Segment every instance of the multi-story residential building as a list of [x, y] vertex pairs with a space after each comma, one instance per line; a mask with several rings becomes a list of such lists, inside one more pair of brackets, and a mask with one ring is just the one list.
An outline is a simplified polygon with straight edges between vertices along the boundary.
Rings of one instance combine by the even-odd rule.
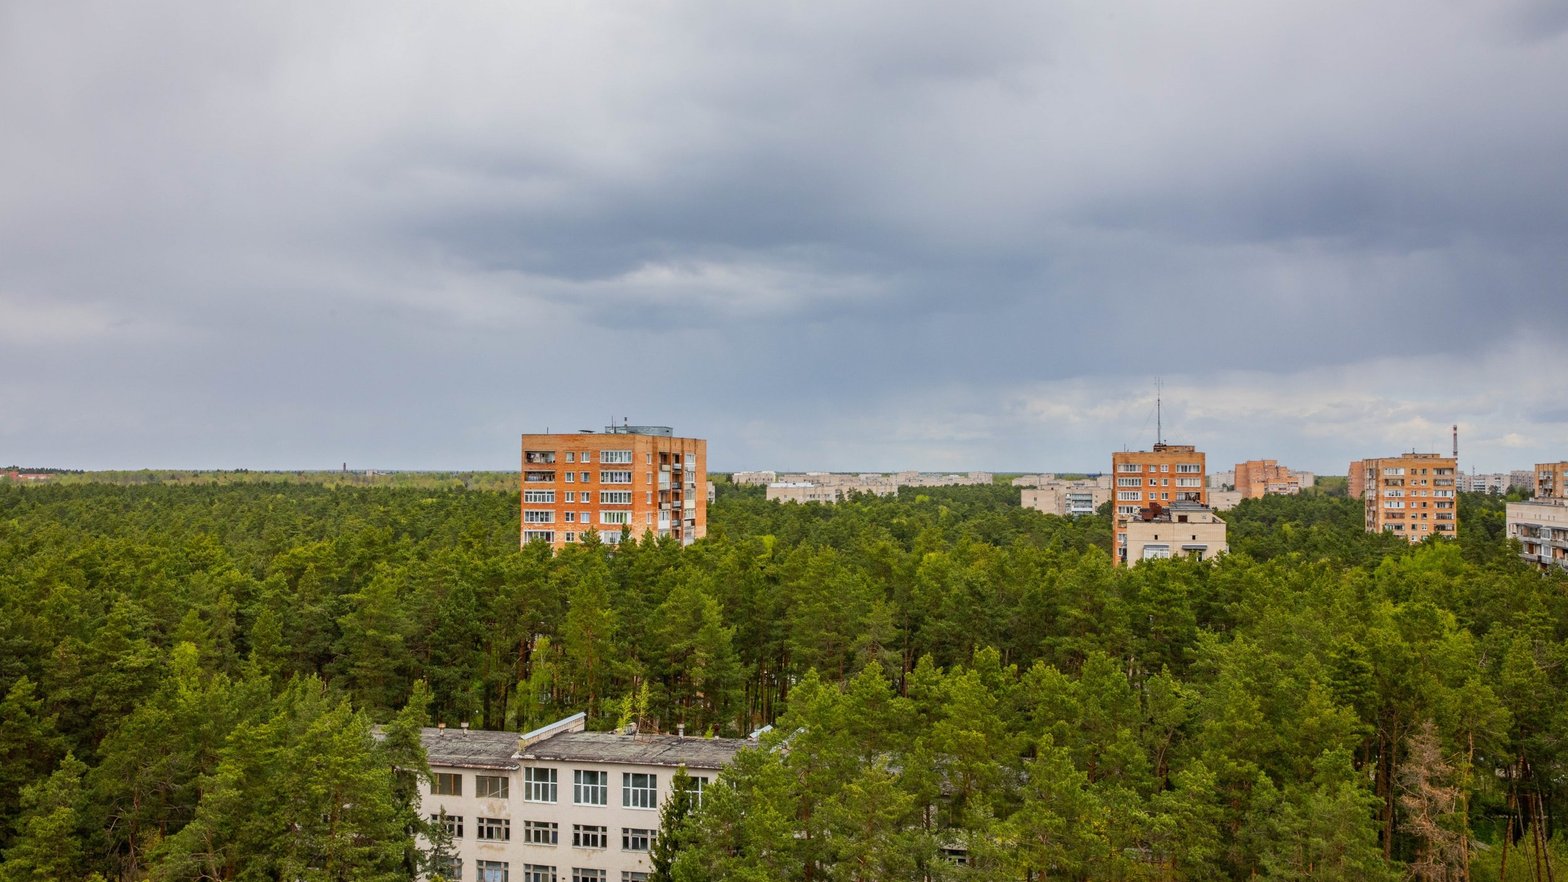
[[1208, 474], [1206, 479], [1207, 485], [1210, 490], [1221, 490], [1235, 487], [1237, 478], [1235, 470], [1228, 470], [1215, 472]]
[[1118, 566], [1128, 563], [1127, 525], [1154, 502], [1165, 508], [1176, 502], [1193, 502], [1206, 505], [1208, 500], [1206, 482], [1206, 456], [1192, 445], [1165, 444], [1156, 443], [1151, 451], [1123, 451], [1113, 453], [1111, 474], [1114, 484], [1114, 560]]
[[1510, 470], [1509, 475], [1509, 490], [1522, 490], [1528, 493], [1533, 493], [1536, 485], [1536, 472], [1532, 470]]
[[1106, 475], [1098, 477], [1075, 480], [1060, 480], [1052, 478], [1035, 487], [1021, 489], [1021, 506], [1060, 516], [1073, 517], [1094, 514], [1098, 508], [1112, 498], [1112, 476]]
[[444, 878], [485, 882], [644, 882], [650, 873], [649, 852], [659, 826], [659, 808], [668, 797], [676, 768], [685, 767], [698, 797], [740, 750], [755, 743], [747, 740], [586, 732], [581, 713], [520, 736], [510, 732], [426, 728], [421, 733], [433, 778], [421, 793], [421, 812], [444, 825], [450, 836]]
[[1568, 461], [1537, 464], [1534, 473], [1534, 496], [1538, 499], [1568, 499]]
[[1368, 532], [1391, 532], [1415, 543], [1433, 535], [1456, 538], [1458, 527], [1456, 458], [1435, 453], [1413, 453], [1392, 457], [1361, 460], [1361, 484], [1365, 489], [1363, 497], [1365, 527]]
[[1540, 497], [1526, 502], [1509, 502], [1506, 507], [1506, 523], [1507, 535], [1521, 542], [1521, 556], [1544, 571], [1556, 568], [1568, 570], [1568, 499], [1553, 497]]
[[1365, 499], [1366, 486], [1364, 465], [1365, 460], [1356, 460], [1349, 463], [1347, 474], [1347, 495], [1353, 499]]
[[1261, 498], [1265, 495], [1297, 495], [1302, 488], [1301, 480], [1293, 470], [1280, 465], [1274, 460], [1254, 460], [1237, 464], [1234, 471], [1234, 486], [1244, 499]]
[[1214, 557], [1227, 551], [1227, 525], [1204, 504], [1187, 501], [1174, 501], [1167, 506], [1152, 502], [1128, 522], [1125, 529], [1126, 541], [1120, 548], [1119, 562], [1123, 565], [1136, 566], [1140, 561], [1191, 556], [1201, 560]]
[[1487, 473], [1466, 475], [1461, 471], [1456, 477], [1456, 486], [1462, 492], [1488, 493], [1494, 495], [1501, 495], [1506, 493], [1510, 486], [1510, 476], [1506, 473]]
[[734, 472], [731, 477], [731, 482], [736, 485], [767, 484], [778, 481], [777, 473], [772, 470], [754, 470], [752, 471], [742, 471]]
[[688, 544], [706, 535], [706, 440], [674, 436], [670, 427], [621, 425], [608, 427], [601, 433], [584, 430], [572, 434], [522, 434], [522, 509], [521, 542], [545, 541], [557, 549], [578, 541], [590, 530], [596, 531], [602, 542], [617, 543], [625, 530], [637, 538], [648, 532]]

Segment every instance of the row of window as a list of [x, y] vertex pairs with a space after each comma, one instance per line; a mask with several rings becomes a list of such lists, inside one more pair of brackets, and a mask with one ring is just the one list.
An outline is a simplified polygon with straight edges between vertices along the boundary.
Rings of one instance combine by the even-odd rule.
[[[1143, 498], [1141, 491], [1118, 491], [1117, 496], [1117, 501], [1138, 501]], [[1148, 500], [1152, 501], [1163, 500], [1171, 500], [1170, 492], [1160, 492], [1150, 491], [1147, 495]]]
[[[579, 848], [594, 849], [607, 849], [610, 845], [609, 827], [601, 825], [572, 824], [571, 846]], [[559, 844], [559, 823], [526, 820], [522, 822], [521, 840], [527, 844], [554, 846]], [[504, 818], [475, 817], [475, 838], [481, 841], [510, 842], [512, 838], [511, 820]], [[621, 828], [621, 847], [623, 851], [643, 852], [649, 849], [655, 831], [643, 828]], [[464, 817], [441, 813], [430, 815], [431, 823], [443, 826], [449, 838], [459, 840], [465, 837]]]
[[[623, 525], [632, 523], [632, 513], [627, 510], [600, 510], [600, 524]], [[555, 521], [555, 511], [550, 509], [524, 509], [524, 524], [549, 524]], [[584, 510], [581, 514], [580, 522], [578, 518], [579, 513], [574, 511], [566, 511], [561, 514], [564, 523], [592, 524], [592, 512]], [[628, 497], [624, 504], [631, 504]], [[624, 494], [629, 497], [630, 493]]]
[[[575, 805], [603, 806], [608, 804], [610, 772], [598, 770], [573, 770], [572, 800]], [[653, 773], [629, 773], [622, 773], [621, 801], [622, 807], [652, 809], [657, 808], [657, 775]], [[524, 800], [530, 802], [557, 803], [558, 769], [545, 767], [530, 767], [523, 770]], [[480, 798], [509, 799], [509, 777], [475, 774], [475, 795]], [[463, 773], [438, 773], [433, 774], [431, 789], [433, 795], [463, 796]], [[691, 776], [691, 787], [699, 802], [708, 782], [707, 776]]]
[[[507, 861], [475, 860], [475, 879], [479, 882], [509, 882], [510, 865]], [[556, 867], [551, 865], [521, 864], [520, 869], [520, 882], [561, 882]], [[463, 878], [463, 864], [460, 858], [448, 857], [431, 869], [450, 882], [460, 882]], [[610, 882], [605, 869], [572, 867], [570, 871], [569, 882]], [[639, 871], [621, 871], [620, 882], [647, 882], [648, 873]]]
[[[1125, 474], [1141, 474], [1144, 470], [1143, 464], [1133, 462], [1123, 462], [1118, 464], [1117, 472]], [[1202, 466], [1195, 463], [1177, 463], [1174, 471], [1179, 474], [1202, 474]], [[1172, 471], [1171, 464], [1147, 464], [1147, 473], [1168, 473]]]
[[[528, 504], [554, 504], [557, 499], [557, 492], [553, 489], [523, 490], [523, 503]], [[600, 504], [632, 504], [632, 491], [612, 490], [604, 490], [599, 493]], [[574, 491], [564, 491], [564, 502], [570, 504], [578, 502], [578, 493]], [[592, 500], [591, 491], [581, 491], [581, 502], [589, 504]], [[645, 491], [645, 503], [652, 504], [653, 490]]]

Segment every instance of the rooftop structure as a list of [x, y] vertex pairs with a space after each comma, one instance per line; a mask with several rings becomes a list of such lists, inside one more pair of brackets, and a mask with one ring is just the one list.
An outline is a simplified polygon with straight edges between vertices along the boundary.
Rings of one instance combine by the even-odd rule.
[[1139, 510], [1138, 515], [1129, 520], [1125, 528], [1126, 543], [1119, 547], [1120, 564], [1132, 566], [1142, 561], [1190, 556], [1202, 560], [1228, 552], [1227, 525], [1204, 504], [1187, 501], [1174, 501], [1168, 506], [1155, 502]]

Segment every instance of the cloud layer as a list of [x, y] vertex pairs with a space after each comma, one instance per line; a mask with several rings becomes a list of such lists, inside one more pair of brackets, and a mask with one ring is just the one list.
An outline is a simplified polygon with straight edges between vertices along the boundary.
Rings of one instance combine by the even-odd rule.
[[10, 4], [0, 16], [0, 413], [0, 460], [72, 466], [513, 467], [516, 433], [631, 418], [709, 437], [714, 467], [1070, 469], [1103, 466], [1112, 448], [1147, 445], [1153, 378], [1164, 378], [1175, 432], [1204, 445], [1216, 462], [1262, 455], [1332, 473], [1353, 457], [1446, 446], [1448, 425], [1460, 423], [1468, 466], [1495, 470], [1568, 457], [1568, 414], [1550, 374], [1568, 355], [1560, 325], [1568, 278], [1568, 16], [1547, 2], [1152, 6], [1131, 4], [728, 4], [671, 1], [633, 4], [273, 4], [260, 8], [149, 4]]

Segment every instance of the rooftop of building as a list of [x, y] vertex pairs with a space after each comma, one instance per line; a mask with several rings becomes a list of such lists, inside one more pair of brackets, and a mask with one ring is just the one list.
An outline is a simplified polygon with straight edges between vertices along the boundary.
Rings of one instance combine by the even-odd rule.
[[505, 731], [479, 730], [426, 727], [421, 730], [421, 739], [431, 765], [484, 768], [504, 770], [517, 769], [520, 765], [516, 757], [519, 741], [517, 733]]
[[[530, 735], [504, 731], [425, 727], [420, 734], [431, 766], [516, 770], [525, 761], [534, 760], [720, 769], [727, 765], [739, 750], [754, 743], [743, 739], [705, 738], [663, 734], [625, 734], [610, 732], [563, 731], [527, 744]], [[546, 733], [550, 726], [535, 732]]]
[[613, 733], [583, 731], [559, 734], [529, 746], [521, 756], [525, 759], [643, 765], [716, 769], [725, 767], [741, 749], [753, 743], [742, 739], [700, 738], [671, 735], [628, 735]]

